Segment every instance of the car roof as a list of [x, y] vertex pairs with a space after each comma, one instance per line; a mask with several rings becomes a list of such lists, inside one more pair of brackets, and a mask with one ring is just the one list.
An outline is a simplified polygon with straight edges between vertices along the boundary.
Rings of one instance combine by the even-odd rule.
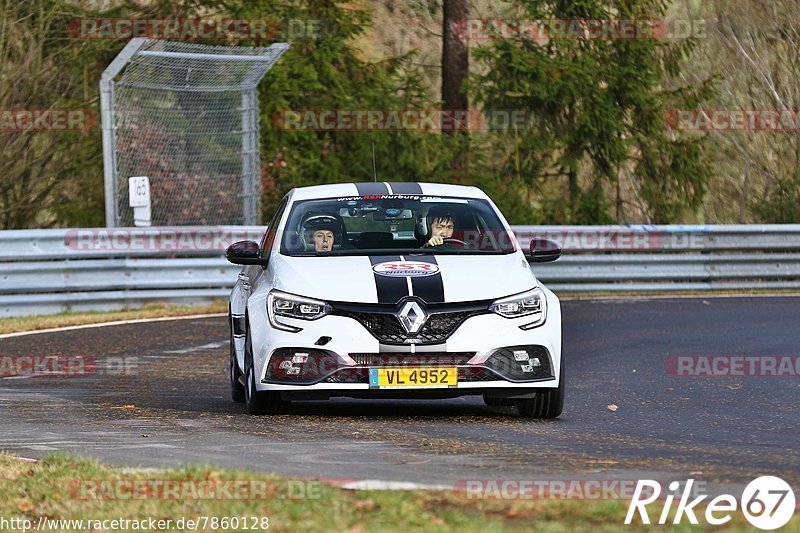
[[[355, 196], [361, 196], [369, 194], [419, 194], [421, 193], [407, 193], [408, 190], [421, 190], [422, 195], [433, 196], [450, 196], [480, 199], [488, 199], [487, 195], [479, 188], [472, 186], [422, 182], [366, 182], [364, 183], [340, 183], [310, 186], [296, 188], [291, 191], [291, 197], [293, 201], [313, 199]], [[411, 184], [415, 187], [407, 187]]]

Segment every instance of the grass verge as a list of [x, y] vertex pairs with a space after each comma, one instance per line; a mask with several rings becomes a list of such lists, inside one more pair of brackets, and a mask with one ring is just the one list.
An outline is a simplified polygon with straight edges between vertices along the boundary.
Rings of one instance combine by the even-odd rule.
[[[219, 519], [217, 527], [199, 525], [196, 530], [264, 530], [262, 518], [269, 517], [269, 531], [481, 531], [563, 531], [676, 530], [743, 531], [751, 529], [739, 512], [725, 526], [661, 526], [623, 525], [628, 503], [622, 501], [556, 500], [471, 500], [463, 493], [451, 491], [355, 491], [339, 489], [314, 481], [287, 480], [278, 476], [197, 466], [161, 471], [132, 471], [109, 467], [95, 461], [55, 454], [33, 463], [6, 454], [0, 454], [0, 519], [29, 519], [35, 528], [41, 517], [52, 520], [172, 520], [170, 531], [195, 529], [175, 526], [180, 518], [202, 521], [204, 516]], [[234, 489], [224, 498], [200, 499], [195, 496], [209, 486], [220, 487], [235, 480]], [[163, 480], [181, 483], [177, 492], [147, 492], [141, 487], [158, 488]], [[222, 527], [222, 518], [245, 517], [247, 527]], [[69, 526], [45, 522], [51, 531], [75, 531], [79, 529], [74, 523]], [[799, 531], [797, 515], [783, 530]], [[654, 520], [660, 515], [661, 508], [655, 505], [648, 507]], [[118, 530], [125, 529], [109, 523], [100, 528]], [[131, 489], [147, 497], [131, 498]], [[95, 526], [83, 522], [84, 530], [92, 530]]]
[[211, 304], [198, 306], [179, 306], [164, 304], [152, 304], [141, 308], [107, 312], [85, 312], [65, 313], [52, 315], [0, 318], [0, 334], [22, 331], [30, 331], [69, 326], [148, 318], [170, 317], [227, 312], [227, 301], [218, 301]]

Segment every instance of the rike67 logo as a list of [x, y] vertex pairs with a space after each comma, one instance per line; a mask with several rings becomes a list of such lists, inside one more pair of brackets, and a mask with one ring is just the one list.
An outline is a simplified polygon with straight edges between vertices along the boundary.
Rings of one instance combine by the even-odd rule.
[[[787, 524], [792, 517], [796, 506], [795, 495], [790, 485], [780, 478], [773, 476], [762, 476], [750, 482], [745, 488], [739, 502], [733, 495], [723, 494], [715, 497], [707, 503], [704, 515], [705, 521], [712, 525], [723, 525], [731, 520], [731, 514], [740, 510], [751, 525], [762, 530], [775, 530]], [[673, 503], [677, 495], [679, 500], [672, 522], [676, 525], [681, 523], [684, 516], [693, 525], [699, 524], [694, 508], [704, 501], [709, 495], [700, 495], [691, 501], [693, 480], [689, 479], [686, 483], [682, 492], [678, 494], [681, 485], [677, 480], [669, 484], [669, 491], [664, 498], [663, 509], [656, 523], [663, 525], [667, 524]], [[643, 524], [652, 524], [646, 507], [663, 496], [660, 483], [652, 480], [641, 480], [637, 483], [624, 524], [630, 525], [637, 510]]]

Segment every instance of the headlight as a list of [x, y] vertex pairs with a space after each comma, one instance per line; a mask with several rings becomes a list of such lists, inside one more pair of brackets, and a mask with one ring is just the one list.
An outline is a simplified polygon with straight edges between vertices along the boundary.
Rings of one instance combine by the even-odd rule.
[[498, 315], [511, 319], [530, 316], [532, 321], [520, 327], [523, 329], [530, 329], [539, 326], [545, 322], [547, 313], [547, 308], [546, 297], [542, 289], [537, 287], [527, 292], [497, 300], [490, 305], [490, 310]]
[[298, 332], [302, 329], [278, 321], [276, 317], [285, 317], [306, 320], [316, 320], [328, 314], [333, 308], [323, 301], [302, 297], [279, 291], [273, 289], [270, 293], [267, 299], [267, 310], [270, 323], [274, 328], [286, 331]]

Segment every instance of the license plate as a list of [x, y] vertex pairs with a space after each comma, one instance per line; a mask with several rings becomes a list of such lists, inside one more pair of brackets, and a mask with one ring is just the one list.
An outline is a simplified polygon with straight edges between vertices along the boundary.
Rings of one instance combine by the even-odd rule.
[[457, 367], [438, 367], [436, 368], [369, 368], [369, 383], [371, 388], [402, 388], [425, 387], [457, 387]]

